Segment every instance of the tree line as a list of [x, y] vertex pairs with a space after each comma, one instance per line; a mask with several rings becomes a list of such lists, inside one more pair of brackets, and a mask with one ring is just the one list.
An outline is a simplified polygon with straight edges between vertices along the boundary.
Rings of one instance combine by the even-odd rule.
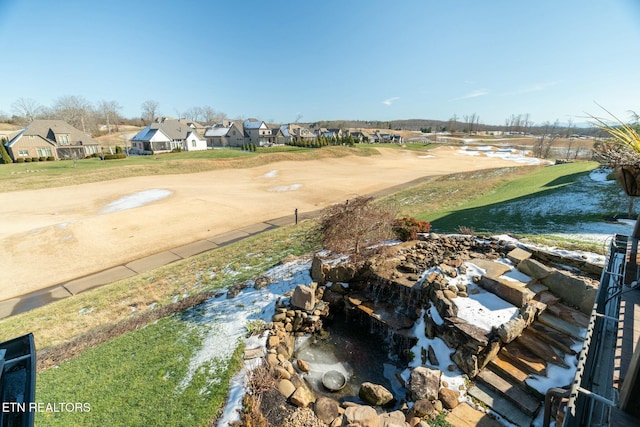
[[[50, 106], [43, 105], [31, 98], [19, 98], [11, 104], [12, 116], [0, 112], [0, 122], [25, 125], [36, 119], [56, 119], [63, 120], [83, 132], [95, 135], [117, 131], [119, 126], [124, 124], [138, 126], [147, 125], [161, 116], [158, 102], [154, 100], [147, 100], [141, 104], [141, 116], [136, 118], [125, 118], [121, 113], [122, 107], [116, 100], [101, 100], [96, 103], [92, 103], [83, 97], [75, 95], [68, 95], [57, 98]], [[177, 117], [199, 122], [210, 124], [216, 123], [225, 118], [227, 114], [217, 111], [212, 106], [196, 106], [183, 111], [176, 111]]]

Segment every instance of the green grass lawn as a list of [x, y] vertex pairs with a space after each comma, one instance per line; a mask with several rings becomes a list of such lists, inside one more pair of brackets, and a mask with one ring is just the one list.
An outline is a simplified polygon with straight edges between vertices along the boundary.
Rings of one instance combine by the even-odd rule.
[[181, 388], [180, 383], [187, 373], [188, 363], [192, 355], [201, 345], [200, 331], [177, 316], [171, 316], [136, 331], [125, 334], [97, 347], [88, 350], [72, 361], [37, 375], [36, 401], [44, 403], [69, 402], [88, 404], [90, 412], [45, 412], [36, 414], [36, 426], [207, 426], [216, 415], [226, 400], [230, 377], [240, 368], [241, 350], [240, 346], [230, 360], [213, 359], [199, 369], [188, 386]]

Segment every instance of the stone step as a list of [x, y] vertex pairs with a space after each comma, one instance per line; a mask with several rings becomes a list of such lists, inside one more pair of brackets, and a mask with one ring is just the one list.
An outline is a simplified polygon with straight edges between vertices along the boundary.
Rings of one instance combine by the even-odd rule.
[[530, 426], [533, 421], [534, 417], [529, 416], [498, 393], [495, 392], [483, 384], [479, 383], [468, 389], [468, 394], [497, 413], [510, 422], [518, 426]]
[[490, 370], [484, 368], [475, 378], [475, 382], [480, 381], [492, 390], [497, 392], [504, 398], [516, 406], [526, 414], [532, 416], [536, 415], [541, 403], [537, 397], [533, 397], [518, 384], [513, 383], [502, 377]]
[[547, 290], [548, 291], [537, 292], [533, 299], [537, 301], [541, 302], [547, 305], [547, 306], [556, 304], [560, 302], [560, 298], [556, 296], [551, 292]]
[[561, 303], [557, 303], [547, 307], [547, 312], [551, 313], [560, 318], [571, 323], [574, 323], [583, 328], [587, 329], [589, 324], [590, 318], [585, 314], [571, 307]]
[[453, 427], [503, 427], [503, 424], [490, 415], [484, 412], [471, 407], [468, 403], [463, 402], [451, 410], [446, 416], [445, 420]]
[[545, 360], [534, 354], [532, 352], [515, 341], [513, 341], [501, 349], [499, 353], [505, 358], [528, 374], [533, 374], [546, 376], [546, 370], [547, 364]]
[[527, 331], [536, 335], [540, 339], [546, 341], [565, 353], [574, 355], [576, 352], [573, 348], [578, 341], [565, 334], [564, 334], [557, 330], [547, 326], [539, 322], [535, 322], [527, 328]]
[[500, 352], [488, 363], [487, 368], [488, 368], [504, 377], [506, 377], [518, 382], [523, 383], [529, 376], [529, 374], [517, 366], [512, 363], [512, 362]]
[[558, 331], [580, 341], [584, 341], [584, 337], [586, 333], [586, 329], [576, 324], [562, 319], [552, 314], [545, 310], [538, 318], [539, 322]]
[[520, 344], [532, 351], [535, 354], [548, 362], [568, 369], [569, 367], [564, 360], [564, 354], [548, 343], [539, 339], [536, 335], [526, 330], [515, 340]]

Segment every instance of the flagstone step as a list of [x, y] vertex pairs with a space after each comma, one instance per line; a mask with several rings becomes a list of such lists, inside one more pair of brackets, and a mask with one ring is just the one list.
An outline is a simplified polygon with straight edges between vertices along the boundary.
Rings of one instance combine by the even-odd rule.
[[480, 381], [494, 391], [499, 393], [504, 398], [520, 409], [527, 415], [532, 416], [536, 414], [539, 408], [541, 403], [539, 399], [530, 395], [518, 384], [512, 383], [490, 370], [484, 368], [475, 378], [476, 383]]
[[553, 294], [553, 293], [547, 290], [548, 291], [537, 292], [533, 299], [537, 301], [541, 302], [547, 305], [547, 306], [559, 303], [561, 299]]
[[522, 369], [515, 365], [506, 357], [500, 352], [487, 364], [488, 368], [504, 377], [509, 378], [515, 381], [522, 383], [529, 377], [529, 373], [526, 372]]
[[482, 383], [477, 383], [477, 384], [468, 389], [468, 394], [497, 413], [510, 422], [518, 426], [530, 426], [534, 418], [526, 414], [519, 408], [503, 397]]
[[557, 330], [571, 337], [580, 341], [584, 341], [584, 337], [586, 333], [586, 329], [574, 323], [567, 321], [556, 316], [552, 314], [545, 310], [538, 318], [539, 322], [547, 326]]
[[529, 374], [533, 374], [546, 376], [546, 371], [547, 363], [545, 360], [534, 354], [532, 352], [515, 341], [513, 341], [501, 349], [499, 353], [513, 364]]
[[526, 329], [531, 333], [536, 335], [540, 339], [549, 343], [563, 352], [567, 354], [575, 355], [577, 351], [572, 348], [578, 341], [563, 333], [557, 330], [547, 326], [539, 322], [535, 322]]
[[588, 328], [589, 323], [590, 319], [587, 315], [571, 307], [561, 303], [556, 303], [547, 307], [547, 312], [551, 313], [560, 318], [571, 323], [574, 323], [583, 328]]
[[515, 341], [517, 342], [525, 347], [541, 358], [548, 362], [565, 368], [569, 367], [564, 360], [564, 354], [548, 343], [539, 339], [535, 334], [525, 329], [522, 334]]

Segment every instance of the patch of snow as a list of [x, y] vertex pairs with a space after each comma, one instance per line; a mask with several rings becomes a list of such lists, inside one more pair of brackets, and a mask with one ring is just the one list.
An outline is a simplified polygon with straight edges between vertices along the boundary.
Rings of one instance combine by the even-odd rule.
[[[239, 342], [245, 338], [247, 321], [260, 319], [266, 322], [270, 320], [274, 310], [276, 300], [299, 284], [311, 284], [310, 270], [311, 260], [301, 259], [274, 267], [264, 274], [271, 279], [271, 284], [263, 289], [246, 288], [234, 298], [227, 299], [226, 294], [212, 298], [187, 313], [186, 321], [192, 323], [194, 328], [204, 329], [205, 333], [200, 349], [194, 352], [189, 362], [187, 372], [176, 388], [176, 392], [180, 393], [187, 388], [198, 371], [210, 362], [226, 363], [236, 349]], [[242, 372], [233, 377], [232, 389], [224, 411], [227, 415], [222, 417], [218, 425], [228, 425], [239, 418], [236, 410], [240, 407], [243, 394], [246, 388], [246, 380]], [[250, 347], [260, 344], [257, 338], [253, 338], [249, 340]], [[244, 366], [250, 366], [252, 362], [246, 361]]]
[[138, 192], [122, 197], [106, 205], [99, 213], [104, 214], [116, 212], [143, 206], [150, 203], [167, 197], [171, 195], [173, 191], [161, 189], [152, 189]]
[[[437, 369], [441, 371], [442, 375], [441, 379], [447, 381], [449, 389], [460, 393], [460, 398], [464, 399], [465, 380], [466, 376], [457, 368], [450, 372], [447, 367], [451, 365], [456, 366], [451, 359], [453, 350], [449, 349], [445, 342], [441, 339], [437, 337], [431, 339], [426, 336], [425, 332], [424, 309], [419, 318], [415, 323], [413, 331], [418, 343], [410, 350], [413, 355], [413, 360], [409, 361], [408, 368], [403, 371], [401, 375], [406, 384], [409, 380], [412, 368], [420, 366], [425, 366], [431, 369]], [[431, 346], [440, 365], [436, 366], [430, 365], [428, 359], [426, 364], [422, 365], [422, 356], [423, 350], [428, 351]]]
[[435, 158], [435, 156], [433, 155], [422, 155], [418, 156], [418, 158], [427, 159], [431, 158]]
[[278, 170], [272, 170], [262, 175], [262, 178], [267, 178], [267, 179], [271, 178], [275, 178], [278, 174]]
[[573, 382], [575, 376], [577, 365], [577, 358], [573, 355], [565, 355], [564, 362], [570, 367], [566, 368], [554, 364], [548, 363], [546, 370], [546, 376], [542, 376], [533, 374], [525, 380], [526, 384], [543, 394], [545, 394], [548, 389], [554, 387], [561, 387], [569, 385]]
[[268, 189], [268, 191], [273, 192], [279, 192], [294, 191], [300, 189], [302, 186], [302, 184], [291, 184], [293, 185], [288, 185], [275, 187]]

